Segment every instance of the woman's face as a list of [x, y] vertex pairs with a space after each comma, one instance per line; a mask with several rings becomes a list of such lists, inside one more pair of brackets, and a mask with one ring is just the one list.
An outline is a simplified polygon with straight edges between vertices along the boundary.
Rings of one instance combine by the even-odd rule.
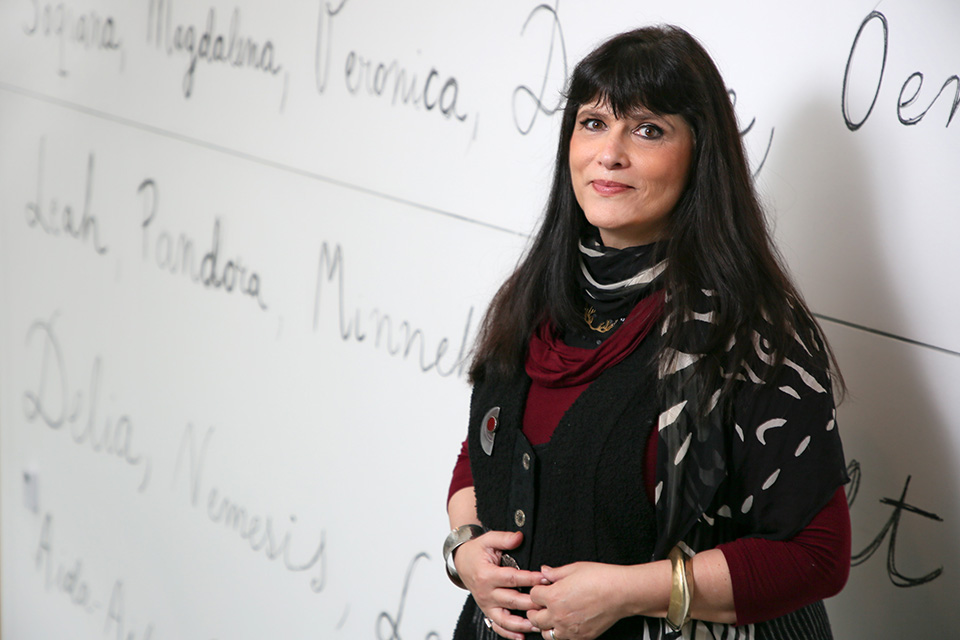
[[624, 118], [617, 118], [605, 103], [593, 103], [580, 106], [569, 147], [569, 158], [574, 194], [589, 223], [598, 228], [604, 245], [616, 248], [648, 244], [661, 238], [669, 215], [679, 199], [684, 189], [693, 153], [693, 134], [685, 119], [676, 115], [659, 116], [642, 109]]

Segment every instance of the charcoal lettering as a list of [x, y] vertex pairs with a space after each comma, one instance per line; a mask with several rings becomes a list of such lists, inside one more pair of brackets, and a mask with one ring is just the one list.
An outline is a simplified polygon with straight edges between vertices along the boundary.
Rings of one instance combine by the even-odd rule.
[[321, 1], [318, 13], [318, 17], [314, 63], [315, 85], [318, 93], [323, 94], [325, 91], [329, 72], [332, 43], [332, 34], [333, 18], [338, 15], [346, 4], [347, 0], [342, 0], [335, 10], [330, 3]]
[[102, 256], [108, 252], [108, 247], [100, 240], [100, 229], [98, 219], [91, 211], [93, 192], [94, 166], [94, 153], [88, 154], [83, 202], [83, 206], [78, 219], [75, 207], [64, 199], [61, 206], [55, 197], [45, 200], [44, 189], [45, 161], [45, 138], [40, 138], [35, 199], [25, 205], [26, 222], [29, 227], [38, 229], [49, 236], [70, 238], [82, 244], [88, 243], [95, 253]]
[[[912, 513], [931, 520], [942, 522], [942, 518], [936, 514], [919, 508], [905, 501], [911, 478], [908, 474], [899, 499], [883, 498], [879, 501], [894, 508], [890, 517], [876, 537], [860, 552], [852, 554], [851, 566], [857, 566], [866, 562], [881, 547], [889, 533], [889, 540], [887, 549], [886, 566], [888, 577], [894, 586], [904, 588], [919, 586], [936, 580], [942, 573], [942, 566], [918, 577], [908, 577], [896, 568], [896, 549], [897, 535], [903, 513]], [[852, 480], [847, 491], [849, 505], [852, 506], [860, 487], [861, 471], [859, 462], [853, 460], [847, 469]]]
[[[860, 25], [852, 44], [845, 69], [841, 98], [841, 110], [847, 128], [851, 131], [857, 131], [863, 126], [871, 115], [880, 95], [888, 60], [890, 25], [885, 15], [875, 10], [870, 12]], [[950, 126], [960, 105], [960, 76], [954, 74], [946, 78], [933, 98], [924, 107], [922, 101], [918, 104], [925, 79], [924, 73], [918, 70], [909, 74], [900, 87], [895, 106], [898, 120], [903, 126], [911, 126], [919, 124], [945, 93], [949, 96], [948, 88], [953, 84], [953, 94], [945, 124], [945, 128]], [[858, 81], [851, 71], [851, 64], [858, 53], [861, 38], [865, 30], [873, 22], [877, 23], [882, 35], [882, 47], [873, 53], [880, 61], [878, 74], [876, 78], [871, 101], [862, 118], [852, 114], [848, 101], [848, 92], [852, 84]], [[870, 87], [871, 79], [864, 79], [865, 87]], [[917, 107], [922, 110], [914, 111]]]
[[[554, 77], [553, 70], [555, 48], [559, 47], [563, 72], [560, 81], [565, 81], [568, 75], [568, 66], [562, 27], [555, 7], [541, 3], [530, 12], [521, 30], [523, 36], [532, 19], [541, 13], [545, 14], [550, 22], [550, 35], [547, 51], [545, 68], [537, 91], [526, 85], [520, 85], [514, 88], [512, 106], [514, 123], [518, 131], [523, 135], [528, 134], [532, 129], [539, 114], [550, 116], [557, 112], [562, 107], [562, 97], [558, 86], [555, 91], [556, 102], [551, 101], [552, 106], [548, 106], [545, 100], [551, 77]], [[527, 101], [528, 116], [520, 116], [522, 98]]]
[[276, 58], [276, 47], [271, 39], [261, 41], [241, 33], [241, 15], [239, 7], [233, 10], [226, 32], [218, 30], [216, 8], [209, 8], [205, 25], [202, 29], [193, 25], [178, 24], [174, 27], [173, 10], [173, 0], [149, 0], [148, 13], [147, 43], [164, 52], [169, 57], [177, 55], [184, 56], [188, 59], [181, 86], [184, 98], [190, 98], [193, 93], [195, 77], [199, 61], [237, 69], [248, 69], [272, 76], [279, 74], [283, 67]]
[[337, 290], [337, 316], [340, 338], [344, 341], [364, 342], [369, 337], [366, 329], [371, 326], [375, 332], [372, 345], [375, 349], [384, 348], [389, 356], [400, 356], [405, 361], [417, 345], [417, 363], [424, 374], [434, 369], [440, 377], [462, 376], [466, 365], [466, 357], [469, 350], [473, 309], [469, 308], [456, 358], [445, 367], [441, 364], [448, 352], [450, 340], [444, 336], [437, 344], [435, 353], [432, 357], [427, 355], [426, 337], [422, 329], [415, 328], [409, 320], [401, 321], [394, 332], [394, 321], [390, 315], [377, 307], [366, 313], [358, 308], [351, 315], [345, 307], [345, 274], [343, 252], [339, 244], [331, 250], [325, 241], [321, 247], [315, 293], [313, 327], [315, 333], [319, 328], [322, 304], [322, 293], [325, 283], [333, 283]]
[[[313, 593], [320, 593], [326, 585], [326, 555], [325, 532], [321, 531], [313, 553], [298, 561], [291, 558], [296, 514], [290, 514], [290, 526], [278, 541], [276, 533], [277, 527], [272, 515], [258, 516], [242, 504], [221, 494], [218, 486], [210, 486], [207, 493], [206, 516], [210, 523], [220, 525], [241, 539], [255, 554], [261, 551], [270, 562], [282, 558], [282, 567], [291, 572], [301, 572], [316, 568], [308, 585]], [[208, 485], [205, 481], [205, 467], [208, 450], [214, 431], [213, 427], [208, 428], [199, 443], [192, 424], [188, 424], [181, 439], [173, 477], [172, 488], [176, 488], [184, 463], [187, 468], [190, 504], [194, 508], [198, 507], [201, 495]]]
[[[102, 358], [94, 357], [87, 396], [78, 391], [73, 393], [61, 344], [54, 327], [55, 315], [48, 320], [38, 320], [32, 323], [27, 333], [26, 342], [28, 347], [36, 340], [41, 341], [39, 376], [38, 384], [32, 389], [26, 390], [23, 395], [24, 415], [29, 423], [39, 421], [58, 432], [67, 424], [70, 428], [69, 434], [73, 443], [82, 447], [88, 446], [93, 453], [115, 458], [134, 469], [140, 468], [142, 473], [138, 493], [146, 490], [151, 476], [152, 462], [150, 457], [136, 450], [134, 445], [135, 427], [133, 420], [125, 413], [115, 418], [108, 416], [101, 417], [99, 411]], [[86, 416], [81, 415], [86, 407]]]
[[[24, 32], [27, 36], [56, 39], [58, 58], [57, 74], [61, 76], [70, 75], [65, 62], [69, 58], [73, 59], [75, 51], [112, 53], [122, 51], [122, 42], [119, 37], [115, 19], [108, 15], [104, 16], [94, 11], [76, 13], [69, 3], [63, 2], [41, 4], [39, 0], [31, 0], [32, 10], [32, 21], [23, 25]], [[121, 52], [121, 65], [123, 60]]]
[[154, 179], [144, 179], [136, 190], [143, 198], [144, 210], [141, 222], [142, 236], [142, 255], [144, 260], [150, 262], [151, 258], [157, 268], [173, 275], [184, 275], [193, 282], [209, 290], [221, 290], [229, 294], [236, 292], [255, 300], [260, 309], [264, 311], [268, 308], [261, 295], [261, 278], [258, 272], [248, 268], [240, 255], [225, 261], [221, 261], [221, 220], [216, 217], [213, 224], [211, 248], [199, 259], [195, 240], [185, 233], [175, 234], [166, 230], [153, 230], [159, 211], [159, 191]]
[[[409, 565], [406, 573], [396, 613], [392, 614], [384, 611], [378, 615], [376, 627], [377, 640], [402, 640], [400, 630], [409, 590], [414, 569], [419, 560], [425, 559], [429, 560], [429, 554], [420, 551], [413, 559]], [[424, 640], [440, 640], [439, 634], [435, 631], [430, 631], [424, 636]]]

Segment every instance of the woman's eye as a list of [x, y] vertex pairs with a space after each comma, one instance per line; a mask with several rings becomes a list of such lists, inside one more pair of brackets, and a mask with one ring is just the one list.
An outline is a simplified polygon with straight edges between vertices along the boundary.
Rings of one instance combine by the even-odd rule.
[[664, 131], [658, 126], [651, 124], [642, 124], [635, 130], [641, 137], [653, 139], [661, 137]]
[[581, 126], [585, 129], [589, 131], [596, 131], [601, 129], [603, 125], [602, 121], [594, 118], [586, 118], [581, 121]]

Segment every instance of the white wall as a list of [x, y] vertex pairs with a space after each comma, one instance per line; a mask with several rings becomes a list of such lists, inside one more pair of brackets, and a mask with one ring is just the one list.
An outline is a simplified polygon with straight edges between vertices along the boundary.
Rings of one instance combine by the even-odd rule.
[[[852, 513], [854, 553], [864, 550], [899, 512], [873, 556], [853, 568], [848, 588], [829, 604], [837, 637], [892, 638], [947, 631], [957, 614], [960, 496], [960, 383], [956, 181], [960, 158], [958, 5], [947, 0], [778, 3], [684, 1], [663, 8], [642, 2], [471, 2], [352, 0], [229, 3], [3, 0], [0, 4], [0, 527], [2, 634], [11, 640], [26, 638], [449, 638], [463, 595], [447, 583], [440, 558], [447, 481], [465, 426], [469, 391], [461, 365], [489, 296], [514, 263], [542, 208], [557, 131], [554, 109], [566, 70], [602, 38], [635, 25], [666, 21], [691, 29], [714, 55], [735, 95], [747, 147], [784, 254], [835, 347], [852, 392], [839, 414], [847, 457], [860, 468]], [[190, 27], [197, 48], [209, 26], [207, 57], [234, 37], [257, 46], [256, 65], [212, 62], [181, 49]], [[924, 585], [895, 586], [887, 564], [909, 579], [944, 570]], [[247, 522], [239, 530], [224, 522], [223, 503]]]

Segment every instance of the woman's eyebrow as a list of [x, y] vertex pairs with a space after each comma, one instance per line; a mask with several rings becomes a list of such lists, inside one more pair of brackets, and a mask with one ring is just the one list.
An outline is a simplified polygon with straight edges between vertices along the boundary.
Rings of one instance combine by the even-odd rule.
[[612, 115], [609, 110], [602, 109], [595, 106], [582, 106], [578, 112], [578, 116], [582, 116], [587, 115], [592, 116], [607, 117]]

